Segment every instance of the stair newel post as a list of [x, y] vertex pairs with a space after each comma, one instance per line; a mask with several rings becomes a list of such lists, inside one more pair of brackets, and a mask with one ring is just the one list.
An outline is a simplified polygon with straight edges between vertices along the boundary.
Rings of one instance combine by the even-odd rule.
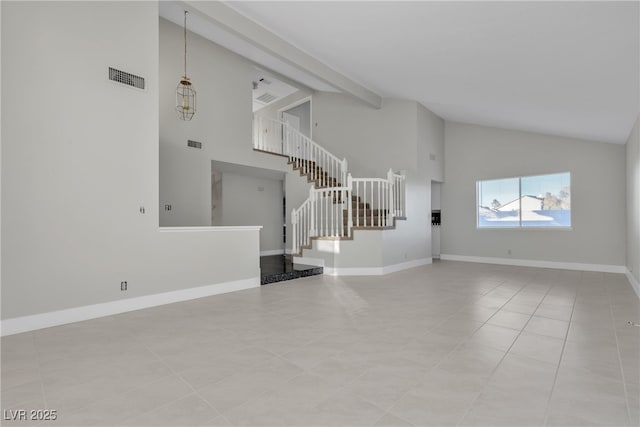
[[253, 148], [255, 149], [259, 149], [260, 147], [258, 137], [258, 133], [256, 132], [258, 124], [258, 121], [256, 116], [254, 114], [252, 122], [252, 130]]
[[315, 224], [316, 226], [315, 218], [316, 204], [315, 195], [312, 186], [309, 191], [310, 208], [309, 209], [309, 236], [311, 237], [316, 235]]
[[312, 159], [311, 159], [313, 163], [312, 162], [311, 178], [312, 182], [317, 180], [317, 148], [316, 146], [312, 146], [312, 154], [313, 152]]
[[[353, 219], [353, 212], [352, 185], [353, 185], [352, 181], [352, 177], [350, 173], [346, 174], [347, 191], [347, 195], [346, 199], [348, 215], [347, 213], [347, 223], [348, 225], [347, 236], [352, 237]], [[346, 159], [345, 162], [346, 165]]]
[[346, 158], [343, 158], [342, 162], [341, 181], [343, 187], [347, 179], [348, 163]]
[[392, 169], [389, 169], [387, 176], [387, 177], [389, 184], [389, 190], [390, 196], [389, 194], [390, 203], [389, 210], [391, 217], [395, 217], [396, 215], [396, 207], [394, 174]]
[[293, 255], [298, 253], [297, 231], [297, 225], [296, 210], [292, 209], [291, 215], [292, 235], [292, 251]]

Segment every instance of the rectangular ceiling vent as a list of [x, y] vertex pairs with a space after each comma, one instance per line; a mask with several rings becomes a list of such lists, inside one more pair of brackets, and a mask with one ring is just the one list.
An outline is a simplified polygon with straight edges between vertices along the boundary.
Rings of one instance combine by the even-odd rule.
[[187, 146], [192, 148], [201, 149], [202, 149], [202, 143], [197, 141], [189, 140], [188, 141]]
[[271, 102], [276, 99], [277, 99], [277, 96], [274, 95], [267, 92], [265, 92], [265, 93], [256, 98], [256, 100], [265, 104], [267, 104]]
[[128, 86], [139, 89], [144, 90], [145, 88], [145, 80], [143, 77], [132, 74], [124, 71], [109, 67], [109, 80]]

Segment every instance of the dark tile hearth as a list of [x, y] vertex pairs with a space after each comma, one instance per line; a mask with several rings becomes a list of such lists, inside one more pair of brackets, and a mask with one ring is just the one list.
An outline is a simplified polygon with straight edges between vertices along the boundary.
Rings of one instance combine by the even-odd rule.
[[323, 274], [323, 267], [305, 265], [294, 263], [291, 255], [273, 255], [271, 256], [264, 256], [260, 257], [261, 278], [261, 285], [262, 285], [304, 277]]

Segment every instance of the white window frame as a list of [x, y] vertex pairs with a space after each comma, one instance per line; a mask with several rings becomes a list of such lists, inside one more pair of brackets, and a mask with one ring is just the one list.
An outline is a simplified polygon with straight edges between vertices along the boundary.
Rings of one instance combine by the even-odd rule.
[[[544, 231], [548, 231], [552, 230], [557, 231], [571, 231], [573, 228], [573, 202], [571, 203], [572, 207], [570, 210], [570, 226], [552, 226], [530, 227], [522, 227], [522, 210], [521, 206], [522, 194], [522, 179], [548, 175], [569, 174], [569, 191], [573, 200], [573, 188], [571, 175], [571, 171], [564, 171], [531, 175], [499, 178], [490, 178], [476, 181], [476, 230], [503, 230], [512, 231], [516, 230], [523, 231], [533, 231], [537, 230]], [[480, 206], [480, 186], [483, 181], [503, 180], [501, 179], [518, 179], [519, 205], [519, 225], [506, 227], [496, 226], [480, 226], [480, 214], [479, 210]]]

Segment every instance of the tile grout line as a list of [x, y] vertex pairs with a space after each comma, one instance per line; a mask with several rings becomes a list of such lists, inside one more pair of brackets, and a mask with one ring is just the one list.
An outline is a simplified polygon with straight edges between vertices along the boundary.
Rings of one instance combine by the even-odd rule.
[[[371, 425], [374, 426], [387, 415], [397, 418], [413, 426], [416, 425], [400, 416], [391, 413], [391, 410], [396, 404], [400, 400], [416, 387], [416, 384], [407, 390], [391, 403], [387, 409], [380, 408], [380, 406], [361, 396], [357, 396], [378, 408], [382, 409], [383, 413], [381, 417], [379, 418]], [[424, 371], [425, 375], [435, 369], [459, 347], [463, 344], [468, 341], [471, 336], [479, 329], [487, 323], [495, 314], [494, 313], [470, 334], [471, 335], [457, 344], [447, 353], [433, 366], [428, 371]], [[443, 325], [450, 319], [456, 316], [460, 311], [460, 310], [446, 317], [440, 322], [428, 329], [427, 332], [430, 332]], [[487, 291], [481, 294], [476, 300], [483, 298], [492, 291], [498, 288], [508, 281], [504, 280]], [[496, 311], [496, 313], [524, 288], [524, 285]], [[453, 295], [458, 296], [456, 292], [451, 292]], [[364, 373], [358, 377], [359, 378], [364, 375]]]
[[[438, 368], [444, 361], [448, 359], [451, 354], [463, 345], [481, 328], [486, 325], [488, 321], [506, 305], [517, 295], [524, 289], [528, 286], [525, 284], [513, 295], [504, 303], [488, 318], [483, 322], [477, 322], [482, 323], [479, 327], [475, 329], [473, 333], [459, 343], [440, 360], [437, 364], [432, 367], [429, 371], [430, 372]], [[393, 416], [408, 422], [407, 420], [395, 414], [390, 413], [392, 408], [405, 396], [415, 387], [408, 390], [395, 400], [384, 415], [389, 414]], [[505, 280], [488, 291], [480, 295], [482, 296], [476, 299], [480, 299], [499, 287], [503, 284], [509, 282]], [[439, 325], [443, 324], [449, 319], [457, 315], [460, 311], [460, 310], [443, 320]], [[501, 363], [502, 359], [501, 359], [496, 366], [497, 367]], [[460, 420], [461, 421], [466, 415], [466, 411], [465, 414]], [[489, 377], [490, 378], [493, 373], [493, 370]], [[534, 316], [532, 313], [530, 317]], [[410, 425], [414, 423], [409, 422]], [[544, 300], [544, 296], [541, 300]], [[424, 374], [428, 374], [427, 372]]]
[[[492, 370], [486, 380], [483, 384], [481, 390], [468, 406], [463, 416], [459, 420], [456, 424], [456, 426], [459, 426], [469, 414], [473, 406], [487, 386], [489, 382], [504, 360], [517, 340], [518, 340], [533, 317], [534, 317], [535, 313], [543, 303], [549, 293], [553, 287], [551, 284], [538, 304], [523, 327], [521, 328], [516, 337], [513, 341], [509, 346], [500, 360]], [[516, 295], [522, 291], [526, 286], [521, 288]], [[486, 321], [491, 319], [495, 314]], [[504, 307], [504, 305], [500, 308]], [[567, 330], [568, 332], [568, 325]]]
[[631, 412], [629, 402], [629, 396], [623, 367], [617, 330], [615, 316], [614, 318], [612, 304], [611, 295], [609, 291], [610, 286], [607, 286], [607, 294], [609, 302], [609, 311], [612, 322], [614, 332], [614, 336], [616, 341], [616, 347], [618, 359], [619, 366], [625, 398], [625, 403], [629, 424], [631, 427], [632, 423]]
[[[569, 333], [571, 329], [572, 321], [578, 294], [578, 290], [576, 287], [576, 293], [574, 297], [570, 316], [569, 318], [567, 330], [563, 342], [559, 360], [556, 369], [551, 389], [547, 401], [543, 423], [543, 427], [547, 425], [551, 407], [551, 403], [556, 386], [559, 373]], [[582, 283], [584, 274], [584, 272], [581, 272], [580, 281], [579, 283]]]
[[[496, 311], [496, 312], [483, 322], [477, 322], [481, 323], [469, 336], [456, 345], [448, 352], [433, 366], [425, 372], [425, 375], [434, 370], [455, 351], [461, 346], [468, 341], [470, 337], [489, 321], [502, 307], [510, 302], [526, 285], [523, 285], [520, 289], [501, 306]], [[391, 413], [391, 410], [396, 404], [399, 401], [417, 386], [413, 386], [408, 390], [401, 394], [389, 407], [383, 414], [372, 426], [373, 426], [381, 420], [387, 415], [390, 415], [408, 423], [413, 426], [416, 425], [402, 417]], [[428, 330], [428, 332], [436, 329], [444, 324], [452, 318], [453, 318], [459, 314], [460, 310], [448, 316]], [[491, 292], [509, 281], [503, 280], [495, 286], [483, 293], [478, 298], [474, 298], [474, 302], [484, 297]], [[451, 292], [454, 295], [458, 296], [459, 294]]]
[[[232, 425], [234, 425], [229, 420], [207, 401], [204, 397], [199, 394], [197, 390], [178, 373], [170, 366], [156, 353], [152, 350], [145, 344], [144, 347], [156, 357], [169, 369], [169, 371], [183, 382], [192, 390], [193, 394], [197, 396], [205, 402], [212, 409], [220, 416]], [[169, 406], [184, 399], [191, 394], [187, 394], [178, 398], [165, 403], [154, 408], [132, 417], [129, 417], [121, 422], [124, 423], [130, 419], [134, 419], [140, 416], [155, 412], [161, 409]]]
[[[42, 369], [40, 352], [38, 350], [37, 344], [36, 337], [35, 333], [31, 332], [34, 347], [34, 351], [36, 354], [38, 365], [38, 376], [40, 380], [40, 385], [44, 406], [48, 411], [53, 409], [49, 408], [48, 401], [46, 395], [44, 384], [44, 377], [42, 373]], [[47, 420], [47, 424], [51, 426], [51, 420]], [[56, 412], [57, 416], [61, 415]]]
[[[156, 380], [145, 381], [132, 385], [127, 389], [108, 397], [103, 397], [98, 399], [82, 405], [78, 407], [67, 411], [67, 413], [74, 414], [81, 412], [84, 409], [98, 402], [106, 400], [111, 399], [115, 396], [122, 394], [126, 394], [134, 391], [139, 388], [155, 382], [160, 379], [154, 379]], [[73, 384], [66, 387], [67, 388], [73, 388], [82, 386], [89, 383], [99, 377], [88, 380], [84, 382], [77, 384]], [[44, 381], [42, 381], [42, 389], [44, 394], [45, 404], [49, 410], [46, 398], [46, 394], [44, 388]], [[40, 371], [40, 352], [38, 352], [39, 368]], [[58, 410], [58, 417], [62, 413]], [[158, 359], [157, 362], [162, 362], [162, 360]], [[151, 354], [157, 357], [152, 351]]]

